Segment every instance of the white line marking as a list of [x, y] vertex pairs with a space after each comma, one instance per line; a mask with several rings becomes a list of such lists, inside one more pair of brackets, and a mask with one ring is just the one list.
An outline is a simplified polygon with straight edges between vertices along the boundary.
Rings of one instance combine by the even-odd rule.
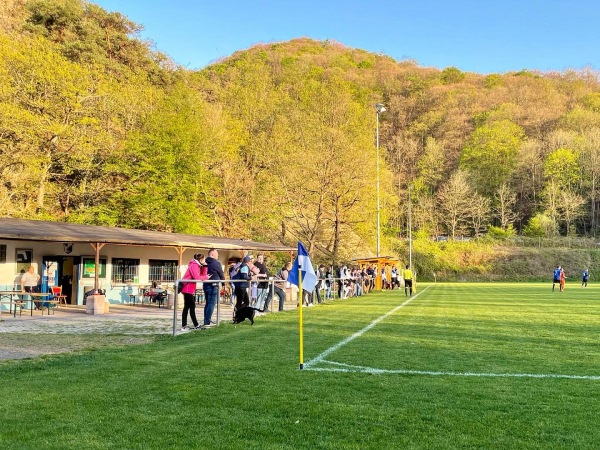
[[352, 365], [321, 359], [320, 362], [333, 365], [338, 367], [331, 368], [323, 367], [310, 367], [306, 370], [319, 371], [379, 374], [398, 374], [417, 375], [440, 376], [484, 377], [521, 378], [548, 378], [571, 379], [594, 380], [600, 380], [600, 376], [590, 375], [547, 374], [515, 373], [491, 373], [459, 372], [430, 371], [397, 369], [381, 369]]
[[400, 305], [394, 308], [389, 312], [378, 318], [365, 327], [344, 340], [326, 350], [316, 357], [304, 364], [304, 368], [308, 368], [321, 361], [326, 357], [343, 346], [360, 336], [371, 329], [380, 322], [416, 298], [422, 293], [431, 287], [431, 284], [423, 290], [411, 297]]

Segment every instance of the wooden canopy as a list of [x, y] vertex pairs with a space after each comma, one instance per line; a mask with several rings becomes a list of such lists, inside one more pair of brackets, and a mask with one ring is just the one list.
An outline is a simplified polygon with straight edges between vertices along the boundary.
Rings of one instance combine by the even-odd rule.
[[387, 273], [387, 268], [400, 263], [400, 259], [390, 256], [380, 256], [378, 257], [374, 257], [358, 258], [353, 260], [361, 269], [368, 265], [372, 265], [376, 266], [376, 273], [375, 290], [382, 290], [381, 268], [386, 268]]

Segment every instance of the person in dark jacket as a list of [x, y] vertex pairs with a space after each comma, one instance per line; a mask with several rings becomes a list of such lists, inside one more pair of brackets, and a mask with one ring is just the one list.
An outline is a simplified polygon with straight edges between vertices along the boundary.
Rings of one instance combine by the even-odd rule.
[[212, 315], [219, 296], [219, 283], [221, 280], [225, 280], [225, 277], [222, 266], [218, 258], [218, 251], [215, 249], [210, 249], [206, 260], [208, 280], [202, 284], [205, 296], [204, 318], [203, 325], [204, 328], [212, 326]]
[[249, 306], [250, 302], [249, 295], [248, 296], [249, 281], [256, 278], [253, 274], [252, 270], [254, 258], [250, 255], [248, 255], [243, 258], [242, 264], [239, 270], [237, 277], [239, 281], [235, 283], [235, 290], [236, 300], [235, 309], [237, 310], [245, 306]]

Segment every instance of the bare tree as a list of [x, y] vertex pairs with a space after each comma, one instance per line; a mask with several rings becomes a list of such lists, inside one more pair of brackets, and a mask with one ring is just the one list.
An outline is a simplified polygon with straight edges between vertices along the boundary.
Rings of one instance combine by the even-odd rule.
[[471, 216], [472, 202], [474, 192], [467, 182], [467, 176], [465, 172], [458, 170], [452, 175], [447, 183], [442, 187], [437, 196], [438, 206], [440, 214], [439, 219], [446, 227], [448, 234], [454, 239], [458, 230], [465, 225]]
[[571, 191], [563, 190], [560, 194], [560, 198], [561, 202], [558, 206], [558, 210], [560, 214], [560, 218], [564, 221], [566, 228], [566, 234], [571, 235], [571, 226], [575, 220], [581, 217], [584, 213], [583, 207], [585, 203], [585, 199]]
[[501, 228], [506, 230], [510, 224], [516, 221], [520, 217], [514, 210], [517, 202], [516, 195], [510, 188], [507, 183], [502, 183], [495, 193], [495, 197], [496, 204], [494, 209], [500, 221]]
[[470, 224], [472, 227], [475, 236], [479, 235], [483, 231], [485, 227], [489, 222], [490, 206], [490, 200], [482, 196], [475, 194], [472, 199], [471, 203]]

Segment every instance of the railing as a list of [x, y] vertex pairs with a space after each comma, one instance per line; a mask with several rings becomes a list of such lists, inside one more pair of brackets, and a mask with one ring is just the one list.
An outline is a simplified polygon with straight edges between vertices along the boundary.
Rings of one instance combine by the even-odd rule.
[[[356, 288], [358, 278], [349, 277], [345, 278], [321, 279], [321, 284], [319, 291], [322, 300], [334, 300], [340, 298], [340, 293], [342, 298], [347, 298], [351, 296], [362, 295], [367, 294], [373, 290], [375, 284], [375, 280], [370, 278], [361, 278], [361, 290]], [[263, 294], [267, 296], [269, 290], [271, 296], [270, 311], [273, 312], [273, 299], [276, 297], [275, 288], [276, 283], [280, 288], [282, 283], [286, 288], [291, 287], [287, 281], [273, 278], [267, 280], [263, 279], [255, 280], [221, 280], [217, 281], [197, 280], [185, 280], [179, 279], [174, 282], [173, 321], [173, 336], [177, 335], [177, 295], [178, 289], [181, 282], [202, 283], [218, 283], [219, 297], [222, 289], [225, 285], [233, 286], [239, 283], [268, 283], [267, 292]], [[220, 325], [220, 308], [221, 302], [217, 300], [216, 307], [216, 324]], [[346, 281], [350, 282], [349, 289], [343, 290]], [[309, 297], [314, 301], [316, 294], [310, 292]]]

